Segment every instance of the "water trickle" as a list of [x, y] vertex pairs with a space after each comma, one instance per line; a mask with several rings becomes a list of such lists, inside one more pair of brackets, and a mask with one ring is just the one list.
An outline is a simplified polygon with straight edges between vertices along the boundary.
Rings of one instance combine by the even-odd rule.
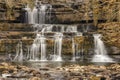
[[54, 49], [54, 54], [52, 60], [55, 61], [62, 61], [61, 50], [62, 52], [62, 40], [63, 34], [61, 33], [56, 33], [54, 37], [55, 38]]
[[95, 54], [92, 60], [92, 62], [115, 62], [111, 59], [113, 58], [111, 58], [107, 55], [107, 51], [103, 42], [101, 39], [102, 35], [101, 37], [101, 34], [94, 34], [93, 37], [94, 35], [94, 39], [95, 49], [94, 50]]
[[16, 55], [13, 60], [16, 61], [22, 62], [24, 59], [23, 53], [22, 42], [21, 41], [17, 44], [16, 51]]
[[[79, 44], [75, 43], [75, 40], [73, 36], [72, 41], [72, 49], [73, 53], [72, 57], [72, 61], [76, 61], [76, 59], [80, 59], [81, 58], [82, 60], [83, 54], [83, 48], [79, 49], [78, 46], [82, 44]], [[81, 33], [76, 33], [76, 36], [80, 36], [79, 37], [84, 35]]]
[[72, 46], [73, 54], [72, 61], [76, 61], [76, 57], [75, 46], [75, 42], [73, 37], [72, 40]]

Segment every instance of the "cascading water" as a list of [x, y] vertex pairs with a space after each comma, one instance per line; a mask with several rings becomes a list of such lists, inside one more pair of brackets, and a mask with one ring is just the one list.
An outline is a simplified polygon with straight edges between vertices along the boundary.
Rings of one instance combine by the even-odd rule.
[[[78, 49], [78, 45], [80, 45], [75, 43], [75, 39], [73, 37], [72, 39], [72, 50], [73, 52], [72, 61], [77, 61], [75, 60], [83, 57], [82, 53], [83, 55], [83, 49], [81, 48], [82, 49]], [[83, 36], [83, 34], [81, 33], [77, 33], [76, 36]]]
[[38, 9], [38, 23], [41, 24], [45, 23], [46, 13], [47, 5], [43, 5], [39, 4], [41, 5]]
[[113, 58], [111, 58], [107, 55], [107, 51], [102, 40], [101, 39], [101, 34], [96, 34], [92, 35], [94, 36], [94, 41], [95, 47], [94, 52], [96, 53], [93, 58], [92, 61], [93, 62], [115, 62], [111, 59]]
[[32, 9], [28, 6], [30, 5], [25, 5], [27, 6], [23, 9], [26, 11], [25, 14], [25, 23], [31, 24], [35, 24], [37, 19], [37, 11], [38, 13], [36, 6]]
[[38, 11], [36, 7], [34, 6], [33, 10], [31, 10], [31, 16], [30, 14], [31, 20], [30, 24], [36, 24], [38, 19], [36, 18], [38, 18], [37, 15]]
[[82, 25], [82, 32], [84, 32], [85, 33], [89, 31], [89, 27], [91, 26], [87, 25]]
[[73, 54], [72, 61], [76, 61], [76, 48], [74, 38], [72, 38], [72, 46]]
[[47, 22], [50, 23], [52, 23], [51, 19], [52, 17], [52, 8], [53, 10], [52, 5], [48, 4], [48, 10], [46, 12], [46, 17], [48, 18]]
[[30, 53], [29, 57], [30, 61], [46, 61], [47, 60], [46, 57], [46, 47], [45, 36], [41, 34], [37, 34], [37, 35], [31, 47]]
[[46, 32], [52, 32], [53, 26], [52, 25], [48, 25], [50, 26], [46, 27]]
[[16, 51], [16, 56], [14, 57], [14, 61], [17, 61], [22, 62], [24, 59], [23, 53], [22, 42], [21, 41], [17, 44]]
[[77, 32], [77, 26], [62, 26], [61, 28], [61, 32]]
[[46, 57], [46, 45], [45, 36], [41, 34], [37, 34], [37, 35], [31, 47], [31, 49], [29, 57], [30, 61], [46, 61], [47, 60]]
[[61, 32], [64, 32], [66, 30], [64, 28], [66, 27], [62, 26], [61, 28]]
[[25, 18], [24, 22], [27, 23], [31, 24], [31, 10], [27, 4], [24, 9], [26, 11], [25, 14]]
[[[46, 17], [46, 14], [49, 13], [47, 10], [49, 6], [51, 10], [52, 8], [52, 6], [47, 4], [42, 4], [40, 1], [36, 0], [35, 5], [33, 9], [34, 10], [30, 10], [30, 9], [27, 5], [27, 8], [25, 8], [26, 12], [30, 14], [26, 15], [27, 17], [28, 15], [27, 20], [28, 18], [28, 23], [30, 24], [34, 24], [34, 26], [33, 27], [37, 30], [35, 30], [37, 34], [36, 33], [36, 37], [31, 47], [30, 53], [28, 53], [27, 59], [31, 60], [32, 61], [46, 61], [47, 60], [46, 57], [46, 41], [44, 40], [46, 40], [44, 35], [44, 31], [47, 29], [50, 30], [48, 29], [52, 29], [45, 26], [44, 26], [40, 24], [44, 24], [46, 20], [45, 21]], [[41, 34], [38, 33], [41, 32]]]
[[[29, 24], [44, 24], [46, 22], [46, 19], [47, 17], [51, 18], [51, 12], [50, 11], [52, 11], [52, 5], [49, 4], [42, 4], [40, 1], [36, 0], [34, 8], [32, 9], [28, 5], [24, 9], [26, 12], [25, 12], [25, 23], [29, 23]], [[48, 9], [48, 8], [50, 8]], [[48, 13], [50, 13], [48, 14]], [[46, 17], [46, 16], [48, 16]], [[50, 10], [49, 9], [50, 9]], [[48, 11], [47, 10], [48, 10]]]
[[54, 54], [52, 60], [55, 61], [62, 61], [61, 50], [62, 52], [62, 40], [63, 34], [61, 33], [56, 33], [54, 37], [55, 38], [54, 49]]
[[75, 26], [69, 26], [68, 28], [67, 26], [66, 32], [77, 32], [77, 27]]

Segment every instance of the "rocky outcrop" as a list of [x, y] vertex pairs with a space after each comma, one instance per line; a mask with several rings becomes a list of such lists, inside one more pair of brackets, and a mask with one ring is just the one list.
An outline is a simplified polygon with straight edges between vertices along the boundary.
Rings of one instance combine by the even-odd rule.
[[[119, 54], [118, 53], [120, 54], [120, 24], [119, 22], [112, 22], [110, 23], [103, 23], [98, 25], [98, 32], [102, 34], [103, 35], [103, 39], [107, 46], [108, 46], [112, 48], [112, 49], [115, 54]], [[111, 46], [112, 46], [113, 47], [111, 47]], [[116, 47], [116, 48], [115, 49], [115, 47]]]

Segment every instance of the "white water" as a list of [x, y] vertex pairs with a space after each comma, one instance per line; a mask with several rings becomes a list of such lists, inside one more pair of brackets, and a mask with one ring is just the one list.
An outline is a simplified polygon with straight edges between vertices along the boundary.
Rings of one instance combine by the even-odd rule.
[[[75, 60], [83, 57], [83, 54], [82, 56], [83, 53], [83, 49], [81, 48], [82, 49], [78, 49], [78, 46], [79, 44], [76, 44], [74, 38], [72, 38], [72, 49], [73, 53], [72, 57], [72, 61], [77, 61]], [[84, 35], [81, 33], [76, 33], [76, 36], [80, 36], [79, 37]], [[80, 45], [81, 45], [82, 44], [80, 44]]]
[[70, 26], [61, 26], [61, 32], [77, 32], [77, 26], [72, 26], [74, 25]]
[[40, 5], [42, 6], [38, 8], [38, 23], [41, 24], [45, 23], [46, 12], [47, 6], [45, 5]]
[[46, 40], [45, 42], [46, 39], [44, 35], [38, 34], [37, 35], [31, 47], [29, 59], [31, 60], [29, 61], [46, 61], [47, 60], [46, 57]]
[[73, 54], [72, 61], [76, 61], [76, 55], [75, 46], [75, 42], [73, 37], [72, 40], [72, 48]]
[[29, 6], [28, 4], [24, 9], [26, 11], [25, 16], [25, 22], [29, 24], [35, 24], [36, 22], [37, 14], [37, 10], [35, 6], [33, 9], [33, 11]]
[[67, 26], [66, 32], [77, 32], [77, 27], [75, 26], [69, 26], [68, 28]]
[[111, 58], [107, 55], [107, 51], [103, 42], [101, 39], [102, 36], [99, 34], [95, 34], [93, 35], [94, 37], [95, 50], [94, 48], [95, 55], [93, 57], [92, 62], [115, 62], [111, 59], [113, 58]]
[[55, 38], [54, 49], [54, 54], [52, 60], [55, 61], [62, 61], [61, 50], [62, 52], [62, 40], [63, 34], [61, 33], [56, 33], [54, 37]]
[[[46, 14], [50, 19], [51, 15], [51, 12], [49, 12], [47, 11], [48, 7], [50, 10], [49, 11], [53, 10], [52, 9], [52, 6], [49, 4], [50, 5], [46, 4], [41, 4], [41, 2], [37, 0], [36, 0], [35, 5], [33, 9], [30, 8], [28, 4], [24, 9], [26, 11], [25, 16], [25, 22], [31, 24], [44, 24], [46, 20]], [[48, 16], [47, 13], [50, 13]]]

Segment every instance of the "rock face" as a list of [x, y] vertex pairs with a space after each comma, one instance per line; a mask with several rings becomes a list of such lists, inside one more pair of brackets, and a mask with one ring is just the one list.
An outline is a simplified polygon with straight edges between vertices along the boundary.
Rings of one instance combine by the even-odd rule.
[[[95, 20], [95, 21], [103, 19], [108, 21], [112, 21], [116, 16], [113, 16], [114, 11], [118, 11], [119, 12], [118, 5], [119, 1], [117, 0], [100, 0], [102, 1], [96, 0], [38, 0], [42, 2], [40, 3], [47, 4], [51, 4], [53, 8], [53, 10], [51, 11], [55, 12], [51, 14], [53, 15], [52, 19], [52, 23], [67, 23], [71, 24], [74, 23], [81, 21], [88, 20]], [[3, 53], [7, 52], [8, 53], [15, 53], [15, 49], [14, 49], [17, 43], [21, 40], [22, 40], [23, 44], [26, 45], [31, 45], [35, 37], [35, 33], [33, 31], [33, 27], [29, 27], [32, 25], [28, 24], [12, 24], [13, 23], [22, 23], [23, 21], [23, 13], [26, 11], [23, 11], [24, 6], [27, 4], [29, 4], [31, 8], [33, 8], [35, 0], [10, 0], [8, 3], [8, 0], [0, 0], [0, 22], [2, 22], [1, 24], [0, 25], [0, 52]], [[99, 24], [98, 28], [100, 33], [103, 34], [105, 43], [109, 46], [113, 46], [111, 47], [111, 51], [112, 49], [116, 55], [117, 54], [120, 52], [119, 50], [120, 46], [120, 31], [119, 33], [120, 28], [119, 27], [120, 23], [106, 23], [104, 24]], [[75, 38], [76, 43], [79, 43], [79, 47], [80, 49], [82, 44], [86, 48], [83, 52], [88, 53], [89, 48], [92, 48], [91, 44], [93, 44], [91, 40], [89, 41], [90, 38], [88, 36], [84, 37]], [[72, 53], [72, 47], [71, 40], [64, 40], [63, 42], [63, 49], [64, 47], [63, 53], [70, 54], [68, 53]], [[48, 41], [49, 44], [54, 44], [50, 41]], [[119, 14], [117, 12], [115, 12], [116, 14], [114, 15]], [[7, 23], [4, 23], [3, 25], [3, 22], [7, 22]], [[68, 44], [64, 44], [65, 43], [70, 43]], [[48, 46], [49, 48], [52, 46]], [[6, 24], [9, 23], [12, 23], [10, 24]], [[118, 17], [119, 19], [119, 16], [117, 15]], [[113, 10], [116, 9], [118, 10]], [[97, 23], [96, 21], [95, 23]], [[23, 48], [25, 49], [27, 48]], [[23, 50], [25, 51], [27, 50]]]
[[[33, 27], [31, 26], [33, 25], [25, 24], [17, 24], [19, 23], [15, 24], [16, 23], [12, 24], [14, 23], [7, 24], [9, 23], [4, 23], [0, 24], [0, 54], [5, 53], [12, 54], [16, 53], [16, 47], [19, 42], [22, 41], [24, 52], [25, 53], [27, 53], [28, 47], [29, 46], [31, 46], [36, 36], [36, 32], [35, 32]], [[68, 53], [68, 55], [73, 53], [72, 44], [72, 40], [71, 38], [67, 39], [65, 39], [67, 38], [63, 39], [63, 43], [62, 48], [63, 46], [62, 51], [62, 53], [67, 55]], [[90, 47], [91, 46], [87, 46], [90, 45], [86, 42], [83, 43], [84, 40], [87, 41], [88, 37], [81, 36], [79, 37], [74, 37], [75, 43], [78, 44], [79, 48], [82, 48], [82, 44], [83, 45]], [[51, 41], [53, 40], [48, 38], [46, 41], [47, 45], [48, 43], [47, 48], [48, 54], [51, 53], [53, 53], [52, 49], [53, 50], [54, 41]], [[68, 36], [72, 35], [71, 36], [75, 34], [64, 33], [64, 35]], [[47, 36], [52, 34], [55, 35], [52, 33], [47, 33], [45, 34], [46, 38]], [[87, 47], [85, 51], [89, 50], [88, 49]]]
[[28, 45], [32, 44], [33, 40], [34, 36], [35, 38], [33, 31], [33, 27], [29, 27], [32, 25], [24, 24], [13, 24], [3, 23], [1, 24], [0, 25], [0, 45], [1, 49], [0, 47], [0, 53], [5, 53], [7, 50], [7, 53], [15, 53], [15, 49], [16, 45], [20, 42], [18, 41], [22, 41], [23, 43], [24, 44], [23, 46], [26, 48], [26, 46], [24, 46], [24, 45]]
[[[53, 17], [51, 18], [52, 24], [53, 22], [56, 23], [62, 23], [79, 22], [81, 20], [86, 20], [86, 13], [85, 15], [86, 10], [85, 8], [87, 4], [86, 3], [85, 1], [73, 0], [48, 0], [50, 1], [46, 0], [41, 0], [41, 3], [45, 4], [49, 4], [48, 3], [52, 5], [53, 6], [52, 13]], [[35, 0], [18, 0], [17, 2], [14, 0], [9, 1], [11, 2], [5, 1], [0, 0], [0, 16], [1, 16], [0, 20], [3, 21], [14, 22], [12, 21], [17, 22], [23, 22], [24, 10], [21, 8], [24, 8], [25, 4], [29, 4], [32, 9], [33, 7], [35, 4], [35, 2], [34, 4]], [[88, 15], [88, 19], [91, 20], [90, 15], [92, 14]], [[12, 5], [13, 4], [15, 5]], [[90, 14], [90, 11], [89, 12]]]
[[[113, 12], [114, 9], [116, 9], [116, 7], [120, 7], [116, 5], [116, 0], [112, 0], [106, 1], [104, 0], [100, 1], [88, 0], [37, 0], [44, 4], [48, 4], [48, 3], [52, 5], [53, 7], [52, 12], [53, 17], [50, 19], [55, 23], [72, 23], [79, 22], [85, 20], [93, 20], [95, 21], [103, 19], [109, 19], [108, 21], [112, 19], [112, 20], [114, 19], [110, 17], [112, 12]], [[35, 4], [35, 0], [18, 0], [16, 3], [16, 0], [12, 0], [8, 2], [7, 0], [3, 1], [5, 0], [0, 0], [0, 14], [1, 18], [0, 19], [1, 21], [16, 22], [23, 22], [23, 17], [24, 11], [21, 9], [24, 8], [25, 4], [29, 4], [32, 9]], [[107, 10], [110, 9], [110, 11]], [[110, 7], [109, 5], [110, 3]]]
[[[15, 46], [16, 48], [16, 45], [20, 42], [18, 41], [22, 41], [24, 49], [24, 53], [28, 52], [27, 51], [27, 47], [31, 45], [36, 36], [36, 32], [35, 34], [34, 29], [31, 25], [27, 24], [13, 24], [3, 23], [1, 24], [0, 25], [0, 53], [16, 53]], [[110, 54], [119, 54], [120, 52], [120, 30], [119, 32], [120, 28], [120, 23], [103, 23], [98, 25], [98, 32], [102, 34], [103, 34], [103, 39], [105, 43], [105, 44], [111, 49], [107, 51], [110, 51]], [[85, 54], [88, 53], [89, 50], [94, 48], [93, 37], [91, 36], [85, 36], [87, 35], [75, 37], [74, 36], [75, 44], [79, 44], [77, 45], [79, 49], [84, 48], [84, 52]], [[72, 39], [68, 38], [70, 39], [63, 39], [62, 52], [62, 54], [64, 54], [68, 55], [73, 53], [72, 46]], [[50, 46], [54, 45], [54, 41], [50, 40], [47, 40], [47, 44], [50, 44], [47, 46], [48, 52], [48, 53], [52, 53], [53, 51], [52, 52], [52, 47]], [[92, 55], [95, 52], [91, 52]], [[47, 36], [49, 34], [44, 34]], [[81, 27], [80, 25], [79, 27]], [[48, 33], [50, 34], [52, 33]]]
[[111, 48], [114, 52], [115, 54], [119, 54], [120, 52], [119, 48], [120, 50], [120, 23], [118, 22], [113, 22], [111, 23], [103, 23], [98, 25], [98, 32], [102, 34], [103, 34], [103, 39], [107, 46], [114, 46], [112, 47]]
[[[97, 24], [97, 20], [102, 20], [113, 21], [114, 19], [119, 21], [120, 20], [118, 16], [119, 16], [119, 0], [103, 0], [99, 1], [99, 0], [98, 1], [92, 0], [37, 0], [42, 2], [40, 3], [47, 4], [51, 4], [53, 7], [52, 11], [53, 13], [53, 17], [51, 19], [52, 22], [57, 23], [73, 23], [77, 22], [77, 23], [81, 21], [88, 20], [94, 20], [94, 23]], [[29, 3], [29, 5], [32, 9], [35, 4], [35, 0], [17, 0], [19, 1], [13, 0], [9, 0], [11, 1], [5, 0], [0, 0], [0, 21], [5, 22], [3, 21], [14, 22], [23, 22], [23, 16], [24, 12], [23, 9], [27, 3], [28, 5]], [[115, 12], [116, 11], [118, 12]]]

